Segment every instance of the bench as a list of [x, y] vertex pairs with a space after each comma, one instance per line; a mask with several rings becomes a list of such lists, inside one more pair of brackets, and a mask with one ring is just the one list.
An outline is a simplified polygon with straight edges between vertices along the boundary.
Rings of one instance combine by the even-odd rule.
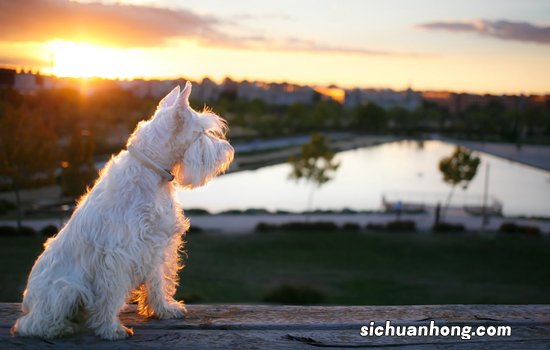
[[[290, 349], [340, 348], [451, 349], [529, 349], [550, 348], [550, 305], [460, 305], [410, 306], [284, 306], [262, 305], [188, 305], [189, 312], [186, 318], [179, 320], [167, 320], [145, 319], [130, 310], [120, 315], [126, 326], [133, 327], [135, 336], [126, 340], [112, 342], [99, 340], [89, 331], [83, 331], [73, 336], [59, 339], [47, 340], [17, 337], [10, 334], [10, 329], [20, 312], [20, 305], [13, 303], [0, 303], [0, 349], [7, 349], [164, 349]], [[371, 320], [375, 322], [374, 326], [385, 326], [385, 320], [390, 320], [392, 326], [429, 326], [432, 319], [442, 333], [444, 327], [468, 326], [474, 329], [481, 326], [488, 331], [490, 327], [509, 326], [512, 336], [472, 336], [469, 340], [459, 336], [360, 336], [361, 328], [365, 326], [368, 333]]]

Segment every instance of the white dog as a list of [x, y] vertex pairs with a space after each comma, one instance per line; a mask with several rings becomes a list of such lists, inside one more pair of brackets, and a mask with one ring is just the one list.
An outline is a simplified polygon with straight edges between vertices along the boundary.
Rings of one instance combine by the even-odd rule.
[[182, 247], [182, 236], [189, 226], [174, 198], [173, 180], [182, 187], [189, 188], [200, 186], [227, 169], [233, 158], [234, 150], [225, 139], [226, 125], [224, 120], [209, 111], [198, 113], [189, 106], [188, 98], [191, 92], [191, 85], [188, 81], [182, 93], [178, 86], [161, 101], [151, 120], [140, 122], [127, 143], [127, 150], [122, 151], [108, 162], [94, 186], [80, 201], [70, 220], [57, 235], [46, 242], [45, 250], [35, 263], [29, 276], [22, 305], [23, 315], [16, 322], [12, 330], [17, 335], [51, 338], [74, 333], [77, 329], [77, 320], [83, 319], [98, 337], [111, 340], [124, 338], [133, 335], [133, 330], [122, 326], [117, 314], [131, 296], [138, 304], [137, 309], [141, 315], [163, 319], [183, 317], [186, 312], [184, 304], [173, 299], [178, 282], [178, 270], [182, 268], [178, 253]]

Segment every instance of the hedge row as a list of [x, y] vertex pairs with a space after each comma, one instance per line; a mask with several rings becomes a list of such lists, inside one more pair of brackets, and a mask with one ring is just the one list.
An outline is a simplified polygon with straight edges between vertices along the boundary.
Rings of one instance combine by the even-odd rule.
[[23, 226], [19, 228], [11, 226], [0, 226], [0, 237], [26, 236], [39, 236], [50, 237], [58, 232], [58, 228], [54, 225], [49, 225], [42, 228], [41, 230], [37, 231], [32, 228]]

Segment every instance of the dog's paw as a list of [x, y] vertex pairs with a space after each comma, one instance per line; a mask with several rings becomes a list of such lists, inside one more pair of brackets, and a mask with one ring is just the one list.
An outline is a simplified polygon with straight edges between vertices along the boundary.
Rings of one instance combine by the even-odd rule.
[[132, 305], [125, 303], [121, 308], [120, 313], [129, 313], [134, 311], [134, 309]]
[[119, 326], [115, 328], [111, 328], [103, 330], [96, 330], [96, 335], [102, 339], [109, 340], [119, 340], [128, 338], [134, 335], [134, 332], [132, 328], [129, 328], [122, 325], [119, 325]]
[[77, 324], [73, 322], [67, 322], [63, 328], [60, 333], [60, 336], [69, 336], [74, 334], [78, 332], [79, 328], [78, 324]]
[[169, 304], [168, 304], [155, 312], [155, 316], [160, 319], [178, 319], [183, 317], [187, 314], [187, 310], [185, 306], [182, 302], [174, 302]]

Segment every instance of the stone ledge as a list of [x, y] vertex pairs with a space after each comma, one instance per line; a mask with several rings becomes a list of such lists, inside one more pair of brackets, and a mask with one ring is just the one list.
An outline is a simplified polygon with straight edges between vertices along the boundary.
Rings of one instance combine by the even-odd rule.
[[[127, 340], [112, 342], [99, 340], [89, 332], [83, 332], [71, 337], [52, 340], [31, 339], [11, 336], [9, 330], [19, 314], [19, 304], [3, 303], [0, 307], [0, 349], [47, 349], [52, 348], [75, 349], [179, 349], [244, 349], [253, 348], [294, 349], [312, 349], [321, 347], [336, 348], [372, 348], [435, 349], [443, 347], [447, 349], [529, 349], [550, 348], [550, 305], [483, 305], [347, 306], [282, 306], [260, 305], [189, 305], [187, 318], [179, 320], [166, 320], [146, 319], [137, 315], [131, 310], [120, 314], [125, 326], [134, 327], [135, 336]], [[464, 340], [459, 337], [360, 337], [360, 327], [374, 320], [378, 326], [387, 320], [391, 320], [394, 326], [410, 325], [427, 326], [430, 320], [434, 320], [438, 326], [511, 326], [513, 334], [509, 337], [481, 337]]]

